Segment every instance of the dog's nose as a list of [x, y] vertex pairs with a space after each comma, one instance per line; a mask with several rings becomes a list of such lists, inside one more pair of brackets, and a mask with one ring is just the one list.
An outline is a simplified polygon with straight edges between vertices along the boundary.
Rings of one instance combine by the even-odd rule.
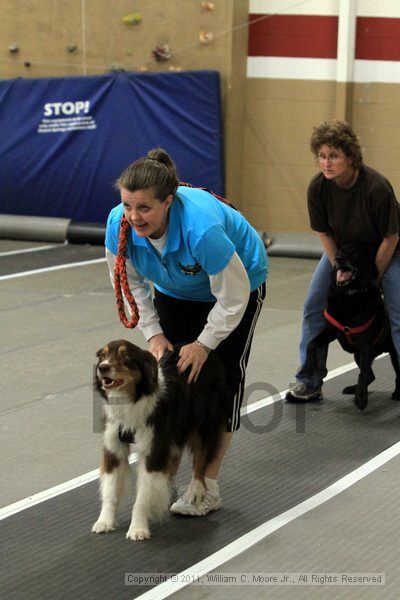
[[100, 364], [98, 367], [99, 372], [102, 374], [106, 373], [109, 369], [109, 365], [104, 364]]

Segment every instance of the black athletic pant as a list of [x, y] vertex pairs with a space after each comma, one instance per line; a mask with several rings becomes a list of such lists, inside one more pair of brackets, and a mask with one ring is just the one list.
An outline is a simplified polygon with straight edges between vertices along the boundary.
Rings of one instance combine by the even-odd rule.
[[[259, 288], [251, 293], [246, 310], [238, 326], [226, 339], [221, 342], [215, 350], [225, 367], [227, 378], [227, 383], [232, 393], [232, 408], [227, 427], [227, 431], [236, 431], [240, 425], [240, 410], [243, 400], [245, 381], [245, 372], [249, 357], [253, 334], [266, 292], [266, 285], [264, 282]], [[154, 304], [160, 318], [160, 324], [167, 339], [173, 344], [182, 343], [190, 343], [197, 339], [204, 328], [209, 312], [214, 307], [214, 302], [203, 302], [180, 300], [164, 294], [155, 290]]]

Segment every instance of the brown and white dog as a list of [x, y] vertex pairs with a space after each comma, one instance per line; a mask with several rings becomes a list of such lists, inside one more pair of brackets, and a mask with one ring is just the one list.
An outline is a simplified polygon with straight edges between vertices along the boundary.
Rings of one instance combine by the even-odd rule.
[[204, 477], [206, 468], [216, 455], [220, 442], [222, 433], [226, 428], [228, 395], [223, 366], [214, 352], [210, 354], [196, 382], [188, 384], [185, 376], [178, 373], [176, 365], [179, 355], [178, 350], [167, 353], [159, 363], [150, 353], [124, 340], [110, 342], [97, 352], [98, 361], [95, 379], [97, 387], [105, 398], [105, 419], [103, 456], [100, 482], [102, 505], [100, 516], [91, 529], [97, 534], [115, 530], [115, 515], [130, 476], [129, 461], [130, 445], [126, 440], [135, 441], [134, 449], [138, 455], [137, 493], [132, 512], [132, 518], [126, 537], [133, 540], [142, 540], [150, 537], [149, 521], [161, 520], [168, 512], [173, 478], [177, 470], [183, 450], [187, 445], [193, 454], [193, 475], [189, 490], [192, 503], [201, 503], [206, 491]]

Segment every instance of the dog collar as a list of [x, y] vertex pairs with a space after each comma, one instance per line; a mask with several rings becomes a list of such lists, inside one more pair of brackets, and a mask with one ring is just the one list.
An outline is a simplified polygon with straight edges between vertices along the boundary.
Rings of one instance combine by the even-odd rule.
[[373, 315], [372, 318], [362, 325], [355, 327], [349, 327], [342, 324], [336, 320], [333, 316], [328, 313], [326, 309], [324, 311], [324, 317], [333, 325], [342, 332], [344, 333], [348, 341], [352, 344], [351, 336], [357, 334], [365, 332], [371, 325], [375, 318], [376, 314]]

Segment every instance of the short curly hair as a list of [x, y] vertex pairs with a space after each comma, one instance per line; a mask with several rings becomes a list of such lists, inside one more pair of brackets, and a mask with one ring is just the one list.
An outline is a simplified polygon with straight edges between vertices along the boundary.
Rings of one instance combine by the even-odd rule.
[[361, 166], [363, 161], [361, 146], [357, 137], [349, 123], [335, 119], [330, 119], [314, 127], [310, 142], [310, 150], [317, 159], [319, 150], [324, 144], [332, 147], [341, 149], [345, 155], [353, 160], [353, 165], [356, 169]]

